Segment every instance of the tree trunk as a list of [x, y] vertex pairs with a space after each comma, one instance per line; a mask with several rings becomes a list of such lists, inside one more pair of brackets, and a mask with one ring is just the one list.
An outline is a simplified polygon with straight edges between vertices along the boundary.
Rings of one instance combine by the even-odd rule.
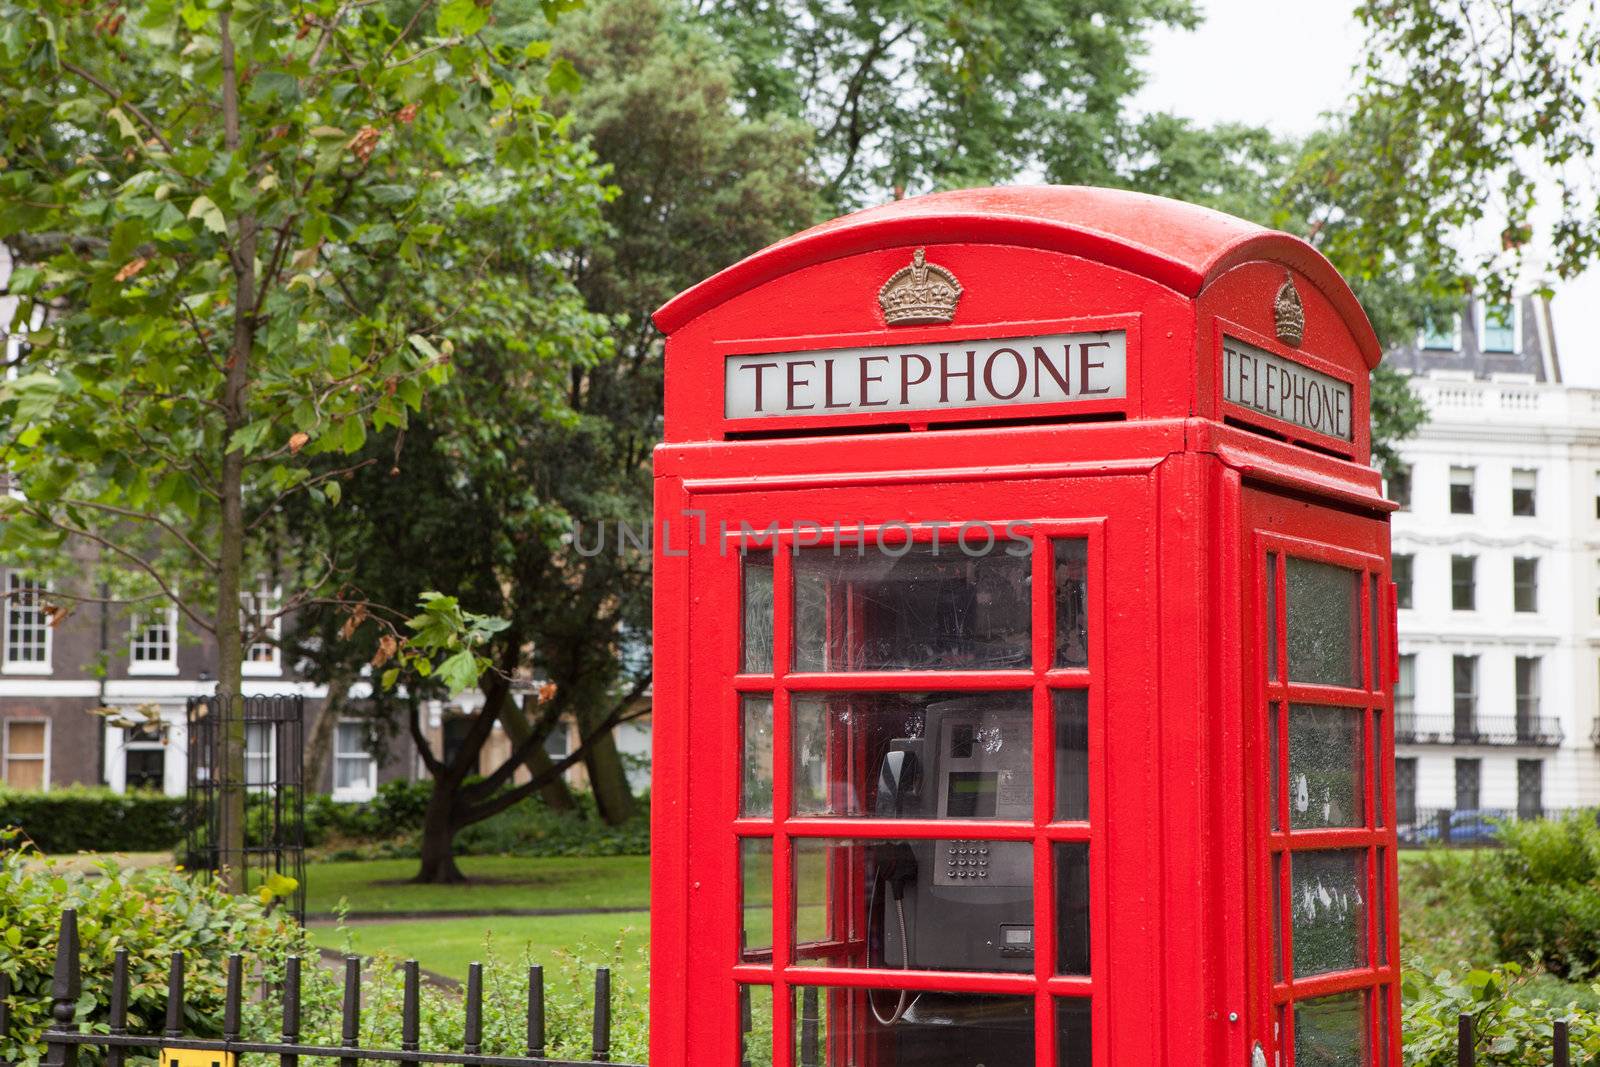
[[[626, 821], [636, 812], [636, 804], [630, 788], [616, 743], [614, 729], [584, 745], [583, 757], [598, 812], [608, 825], [618, 825]], [[589, 704], [584, 714], [580, 715], [580, 728], [586, 734], [595, 724], [585, 721], [604, 711]]]
[[[221, 513], [219, 535], [216, 634], [218, 645], [217, 693], [224, 707], [232, 706], [228, 729], [217, 733], [223, 749], [216, 764], [221, 772], [221, 822], [217, 842], [225, 886], [233, 893], [246, 891], [245, 851], [245, 728], [241, 702], [243, 645], [240, 593], [242, 581], [245, 530], [242, 501], [244, 454], [231, 446], [233, 435], [248, 422], [247, 389], [254, 328], [256, 222], [248, 212], [238, 217], [231, 256], [235, 312], [222, 400], [225, 425], [219, 492]], [[237, 80], [228, 11], [219, 11], [221, 94], [226, 147], [235, 152], [240, 144]]]
[[453, 840], [456, 828], [452, 817], [458, 782], [435, 777], [428, 807], [426, 811], [420, 846], [420, 869], [413, 881], [420, 883], [439, 884], [463, 883], [467, 880], [454, 859]]
[[[500, 721], [506, 732], [514, 752], [533, 731], [535, 713], [528, 710], [529, 706], [538, 707], [537, 697], [527, 696], [520, 710], [512, 700], [505, 701], [501, 708]], [[550, 809], [558, 811], [570, 811], [575, 809], [576, 803], [564, 779], [558, 776], [539, 791], [540, 798]], [[522, 762], [534, 780], [549, 772], [554, 763], [540, 744], [529, 750]], [[561, 729], [559, 720], [554, 728]]]

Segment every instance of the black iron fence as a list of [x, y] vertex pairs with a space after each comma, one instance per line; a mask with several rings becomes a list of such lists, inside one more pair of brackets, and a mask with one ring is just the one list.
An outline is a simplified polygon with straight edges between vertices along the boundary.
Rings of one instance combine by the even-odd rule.
[[[174, 951], [169, 962], [164, 1030], [159, 1034], [129, 1033], [130, 956], [125, 948], [115, 952], [109, 999], [101, 1033], [80, 1025], [77, 1016], [82, 987], [81, 956], [76, 911], [68, 908], [62, 914], [50, 992], [50, 1022], [42, 1037], [46, 1048], [44, 1067], [76, 1067], [81, 1049], [101, 1050], [107, 1067], [122, 1067], [130, 1050], [155, 1056], [164, 1050], [194, 1050], [218, 1054], [211, 1062], [235, 1062], [237, 1054], [277, 1055], [280, 1067], [298, 1067], [300, 1056], [337, 1059], [340, 1067], [357, 1067], [362, 1060], [410, 1064], [438, 1063], [478, 1067], [581, 1067], [586, 1063], [609, 1062], [612, 1020], [609, 969], [596, 968], [591, 1053], [588, 1060], [547, 1059], [544, 973], [537, 964], [528, 968], [525, 1057], [483, 1054], [483, 965], [471, 963], [463, 999], [463, 1047], [458, 1050], [422, 1049], [421, 970], [415, 960], [404, 963], [400, 1048], [361, 1046], [361, 965], [358, 956], [344, 958], [340, 1045], [305, 1043], [302, 1033], [301, 960], [289, 957], [281, 986], [282, 1022], [279, 1040], [245, 1040], [240, 1022], [245, 994], [245, 964], [239, 953], [228, 956], [222, 1032], [218, 1039], [187, 1035], [183, 953]], [[9, 1033], [12, 990], [9, 977], [0, 972], [0, 1041]]]
[[1564, 730], [1558, 718], [1532, 715], [1455, 717], [1451, 716], [1423, 716], [1400, 714], [1395, 719], [1396, 741], [1400, 743], [1480, 746], [1558, 747], [1564, 739]]
[[[1458, 1067], [1476, 1067], [1480, 1039], [1475, 1031], [1475, 1019], [1471, 1015], [1463, 1014], [1458, 1017], [1456, 1060]], [[1551, 1067], [1571, 1067], [1571, 1041], [1568, 1021], [1562, 1020], [1555, 1022], [1552, 1029]]]
[[1397, 828], [1398, 841], [1401, 847], [1491, 848], [1501, 845], [1500, 833], [1503, 826], [1511, 822], [1560, 819], [1580, 814], [1589, 818], [1600, 817], [1591, 809], [1558, 809], [1541, 807], [1522, 810], [1484, 808], [1464, 809], [1449, 808], [1401, 810]]

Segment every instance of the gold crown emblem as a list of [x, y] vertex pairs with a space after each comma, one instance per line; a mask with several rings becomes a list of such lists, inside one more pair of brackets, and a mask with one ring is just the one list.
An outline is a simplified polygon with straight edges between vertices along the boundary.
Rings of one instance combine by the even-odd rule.
[[878, 298], [888, 325], [903, 325], [947, 323], [953, 319], [962, 288], [954, 275], [948, 269], [926, 262], [925, 249], [918, 248], [914, 254], [912, 263], [896, 272], [881, 287]]
[[1288, 276], [1276, 294], [1273, 307], [1275, 323], [1275, 331], [1279, 340], [1291, 346], [1298, 347], [1302, 341], [1305, 324], [1305, 319], [1302, 301], [1291, 276]]

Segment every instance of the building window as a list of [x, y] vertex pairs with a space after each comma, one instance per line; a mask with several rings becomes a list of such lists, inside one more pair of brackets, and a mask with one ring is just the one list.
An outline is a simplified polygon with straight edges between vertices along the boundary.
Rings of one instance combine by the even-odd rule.
[[1542, 801], [1543, 761], [1538, 759], [1518, 759], [1517, 764], [1517, 813], [1519, 819], [1530, 820], [1541, 818], [1543, 813]]
[[1413, 608], [1413, 581], [1414, 557], [1411, 553], [1392, 556], [1391, 575], [1396, 588], [1396, 600], [1398, 608], [1407, 609]]
[[166, 740], [166, 726], [159, 723], [146, 723], [135, 727], [125, 729], [123, 733], [124, 769], [124, 791], [139, 789], [165, 792]]
[[1514, 516], [1534, 516], [1536, 512], [1536, 497], [1537, 471], [1530, 469], [1513, 469], [1512, 474], [1511, 511]]
[[1459, 811], [1468, 811], [1477, 810], [1480, 805], [1481, 760], [1476, 758], [1460, 758], [1455, 760], [1455, 808]]
[[1474, 743], [1477, 736], [1476, 724], [1478, 657], [1471, 655], [1454, 655], [1453, 660], [1453, 699], [1454, 705], [1453, 738], [1456, 743]]
[[1395, 762], [1395, 786], [1397, 817], [1400, 826], [1413, 825], [1417, 822], [1416, 801], [1417, 759], [1413, 757], [1398, 757]]
[[474, 716], [458, 715], [451, 715], [444, 718], [442, 725], [442, 742], [441, 761], [448, 766], [453, 764], [462, 751], [475, 720]]
[[1511, 353], [1516, 351], [1516, 317], [1514, 304], [1507, 302], [1485, 305], [1483, 314], [1482, 351], [1489, 353]]
[[1595, 518], [1600, 521], [1600, 471], [1595, 472]]
[[1459, 314], [1437, 316], [1429, 316], [1425, 319], [1420, 338], [1420, 348], [1427, 350], [1457, 351], [1459, 347]]
[[1521, 613], [1538, 612], [1538, 558], [1513, 558], [1513, 603], [1515, 611]]
[[1452, 589], [1452, 609], [1460, 611], [1475, 610], [1475, 574], [1476, 556], [1452, 556], [1451, 561]]
[[247, 722], [245, 738], [245, 778], [247, 786], [266, 786], [274, 784], [273, 768], [274, 764], [274, 731], [271, 723], [261, 722]]
[[45, 791], [49, 785], [49, 722], [32, 720], [7, 720], [4, 725], [3, 744], [4, 781], [7, 786], [17, 791]]
[[1394, 691], [1394, 707], [1398, 730], [1402, 720], [1409, 722], [1414, 720], [1415, 708], [1415, 683], [1416, 655], [1412, 653], [1400, 655], [1398, 662], [1398, 674]]
[[1471, 467], [1452, 466], [1450, 470], [1450, 510], [1452, 514], [1472, 514], [1474, 510], [1474, 497], [1475, 469]]
[[8, 571], [6, 577], [4, 669], [6, 673], [25, 674], [47, 674], [51, 672], [51, 652], [52, 632], [44, 598], [49, 585], [16, 571]]
[[1530, 743], [1537, 739], [1541, 732], [1539, 728], [1540, 692], [1540, 657], [1517, 656], [1515, 660], [1515, 710], [1517, 738], [1519, 742]]
[[247, 675], [276, 675], [281, 673], [281, 648], [282, 620], [278, 613], [281, 609], [281, 588], [263, 583], [254, 591], [241, 594], [246, 640], [250, 642], [246, 647], [242, 672]]
[[361, 721], [341, 720], [335, 725], [334, 750], [334, 798], [344, 800], [369, 800], [376, 792], [377, 765], [369, 745], [367, 728]]
[[[1386, 491], [1388, 496], [1402, 512], [1411, 510], [1412, 469], [1408, 464], [1398, 467], [1391, 478], [1387, 482]], [[1600, 496], [1597, 496], [1597, 513], [1600, 513]]]
[[131, 623], [129, 674], [177, 674], [176, 640], [177, 632], [177, 605], [168, 606], [140, 612], [134, 615]]

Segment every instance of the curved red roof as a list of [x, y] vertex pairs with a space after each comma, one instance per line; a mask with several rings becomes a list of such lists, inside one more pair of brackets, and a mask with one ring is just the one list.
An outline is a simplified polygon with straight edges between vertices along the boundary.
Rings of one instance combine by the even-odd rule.
[[1267, 260], [1294, 268], [1322, 290], [1347, 323], [1370, 366], [1376, 366], [1382, 351], [1365, 313], [1341, 276], [1307, 241], [1214, 210], [1163, 197], [1109, 188], [1039, 185], [984, 188], [937, 193], [884, 204], [837, 218], [775, 243], [674, 297], [654, 313], [655, 324], [669, 335], [701, 313], [750, 288], [802, 267], [872, 248], [898, 244], [975, 241], [1048, 248], [1092, 259], [1147, 277], [1188, 297], [1197, 296], [1212, 280], [1241, 262]]

